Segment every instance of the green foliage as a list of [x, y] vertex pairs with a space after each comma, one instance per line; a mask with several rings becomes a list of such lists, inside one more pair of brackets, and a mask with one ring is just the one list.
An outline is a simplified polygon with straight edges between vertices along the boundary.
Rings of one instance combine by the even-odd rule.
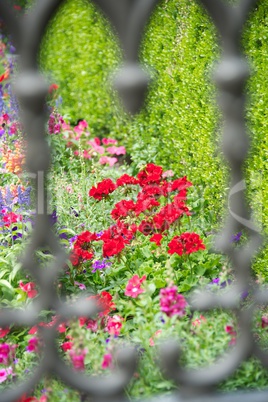
[[[219, 151], [221, 119], [214, 100], [215, 91], [210, 79], [212, 67], [219, 54], [215, 32], [208, 18], [198, 5], [187, 0], [160, 2], [147, 28], [140, 55], [145, 66], [151, 69], [155, 81], [150, 90], [145, 108], [138, 116], [131, 120], [125, 115], [119, 115], [113, 96], [108, 90], [108, 77], [117, 65], [120, 53], [107, 25], [91, 5], [82, 0], [66, 1], [48, 28], [40, 54], [42, 66], [60, 86], [60, 92], [63, 98], [62, 112], [69, 114], [74, 122], [79, 118], [87, 118], [93, 134], [102, 135], [109, 133], [123, 139], [131, 152], [134, 172], [148, 161], [158, 163], [166, 169], [171, 169], [178, 175], [187, 174], [190, 180], [199, 185], [200, 200], [196, 199], [193, 208], [197, 215], [194, 226], [209, 231], [221, 220], [226, 193], [228, 169], [222, 160]], [[267, 24], [266, 1], [258, 5], [247, 23], [243, 39], [245, 52], [252, 65], [254, 73], [248, 84], [247, 91], [251, 94], [247, 117], [253, 147], [245, 166], [248, 188], [248, 198], [252, 207], [256, 210], [256, 217], [263, 230], [267, 231], [268, 207], [267, 166], [267, 141], [266, 137], [267, 115], [267, 88], [266, 57], [268, 53], [266, 36]], [[90, 222], [89, 230], [96, 230], [107, 223], [108, 204], [102, 208], [90, 205], [86, 193], [87, 180], [72, 177], [77, 190], [66, 198], [63, 191], [58, 190], [57, 195], [61, 201], [59, 211], [62, 220], [61, 224], [73, 229], [76, 234], [81, 224]], [[228, 343], [228, 338], [223, 328], [229, 319], [222, 312], [214, 314], [199, 338], [195, 333], [187, 336], [184, 346], [189, 358], [183, 358], [186, 364], [193, 366], [211, 363]], [[157, 290], [164, 286], [165, 266], [152, 253], [152, 245], [145, 243], [118, 264], [118, 270], [131, 270], [148, 275]], [[222, 385], [224, 390], [267, 385], [267, 375], [254, 359], [243, 364], [234, 375]], [[152, 390], [169, 390], [172, 385], [166, 382], [156, 370], [150, 352], [142, 357], [141, 379], [133, 384], [132, 395], [137, 396], [143, 395]], [[207, 280], [215, 271], [219, 272], [220, 259], [203, 254], [192, 269], [206, 269], [199, 278], [206, 272]], [[254, 269], [261, 281], [267, 281], [267, 253], [265, 249], [256, 259]], [[136, 341], [149, 341], [148, 323], [143, 323]], [[135, 305], [136, 323], [141, 324], [146, 305]], [[91, 174], [90, 180], [97, 181], [99, 173], [93, 169], [89, 172], [82, 165], [82, 175]], [[196, 284], [183, 281], [181, 291], [187, 291]], [[75, 223], [69, 207], [79, 210], [79, 217]], [[113, 283], [118, 292], [122, 291], [122, 285], [116, 276]], [[183, 322], [178, 322], [175, 330], [183, 336]], [[150, 384], [145, 383], [148, 369], [152, 375]], [[153, 270], [159, 271], [158, 278], [153, 282]], [[86, 187], [78, 195], [78, 183]], [[107, 177], [116, 176], [116, 172], [106, 171]], [[213, 334], [213, 349], [210, 339]], [[64, 189], [63, 183], [57, 189]], [[59, 143], [58, 153], [62, 149]], [[95, 339], [91, 340], [95, 346]]]
[[65, 111], [75, 123], [80, 118], [87, 118], [93, 131], [97, 129], [96, 134], [100, 134], [100, 130], [104, 134], [110, 131], [110, 127], [116, 125], [115, 116], [112, 112], [111, 97], [107, 90], [107, 84], [109, 75], [116, 65], [116, 56], [119, 57], [119, 51], [113, 36], [109, 30], [107, 24], [87, 1], [79, 0], [75, 2], [68, 0], [61, 7], [55, 18], [51, 22], [44, 38], [41, 50], [41, 67], [50, 74], [51, 81], [57, 83], [60, 87], [60, 92], [64, 100], [63, 106]]

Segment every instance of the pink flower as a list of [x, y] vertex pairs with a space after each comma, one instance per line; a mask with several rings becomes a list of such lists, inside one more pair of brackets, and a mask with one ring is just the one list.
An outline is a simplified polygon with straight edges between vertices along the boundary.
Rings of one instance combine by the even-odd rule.
[[92, 140], [91, 140], [87, 142], [93, 149], [95, 151], [100, 154], [104, 154], [105, 150], [103, 146], [98, 145], [95, 139], [94, 139]]
[[176, 286], [172, 286], [170, 287], [164, 288], [160, 290], [160, 305], [161, 311], [165, 313], [170, 317], [174, 315], [182, 316], [185, 315], [185, 308], [187, 304], [187, 303], [183, 295], [179, 294], [178, 294]]
[[201, 325], [202, 321], [205, 322], [206, 320], [206, 318], [202, 315], [200, 315], [200, 318], [195, 319], [192, 323], [192, 325], [196, 327]]
[[101, 158], [100, 156], [99, 163], [102, 164], [110, 164], [108, 165], [112, 167], [117, 161], [117, 158], [113, 157], [103, 156]]
[[6, 369], [0, 369], [0, 383], [4, 382], [5, 380], [6, 382], [7, 377], [13, 373], [13, 371], [11, 367], [10, 367]]
[[126, 150], [124, 146], [118, 146], [120, 147], [112, 146], [107, 148], [107, 152], [111, 153], [109, 154], [118, 155], [122, 155], [126, 154]]
[[117, 144], [117, 140], [110, 138], [103, 138], [102, 141], [103, 144], [106, 145], [113, 144]]
[[37, 337], [35, 337], [31, 338], [28, 342], [28, 346], [26, 348], [27, 351], [30, 352], [36, 352], [34, 353], [38, 352], [39, 340]]
[[78, 127], [82, 129], [84, 129], [88, 127], [88, 122], [87, 124], [86, 120], [82, 120], [78, 123]]
[[73, 193], [74, 192], [73, 189], [72, 185], [70, 184], [68, 185], [67, 185], [65, 189], [67, 192], [68, 193]]
[[5, 343], [1, 343], [3, 344], [0, 344], [0, 364], [8, 364], [9, 356], [11, 350], [9, 344]]
[[146, 290], [142, 289], [141, 290], [141, 285], [146, 279], [146, 275], [142, 276], [142, 278], [138, 278], [140, 277], [136, 274], [129, 280], [127, 286], [126, 285], [125, 295], [128, 296], [135, 298], [140, 294], [144, 292]]
[[87, 328], [91, 330], [93, 332], [97, 332], [98, 328], [98, 321], [96, 320], [88, 319], [87, 324]]
[[90, 149], [89, 151], [85, 150], [84, 150], [82, 155], [83, 157], [83, 158], [87, 159], [91, 159], [92, 158], [92, 154], [88, 152], [90, 152]]
[[155, 338], [159, 336], [162, 332], [162, 330], [160, 329], [158, 330], [153, 334], [151, 338], [149, 338], [149, 345], [151, 346], [155, 346], [154, 339]]
[[36, 287], [35, 283], [31, 282], [29, 282], [24, 285], [22, 281], [19, 281], [19, 286], [22, 290], [26, 292], [28, 297], [30, 298], [34, 298], [38, 293], [36, 289], [34, 288]]
[[108, 321], [107, 326], [106, 328], [109, 334], [112, 335], [118, 336], [120, 333], [122, 326], [122, 322], [123, 318], [118, 315], [114, 315], [113, 317], [108, 317]]
[[266, 315], [262, 316], [261, 321], [261, 327], [264, 328], [268, 327], [268, 316], [264, 316]]
[[80, 350], [80, 354], [76, 353], [72, 348], [69, 353], [70, 355], [71, 361], [73, 365], [74, 368], [78, 370], [84, 370], [85, 368], [85, 358], [87, 351], [87, 349]]
[[106, 369], [112, 366], [112, 355], [109, 353], [105, 354], [104, 354], [103, 358], [102, 365], [101, 364], [102, 369]]
[[230, 347], [231, 346], [236, 344], [236, 341], [237, 331], [235, 331], [233, 326], [229, 325], [228, 325], [226, 326], [225, 327], [225, 332], [226, 332], [231, 335], [231, 339], [229, 343]]
[[171, 177], [174, 176], [174, 172], [172, 170], [169, 170], [165, 171], [162, 175], [163, 178]]
[[75, 280], [74, 284], [78, 286], [80, 289], [81, 290], [86, 290], [86, 286], [82, 283], [76, 282]]

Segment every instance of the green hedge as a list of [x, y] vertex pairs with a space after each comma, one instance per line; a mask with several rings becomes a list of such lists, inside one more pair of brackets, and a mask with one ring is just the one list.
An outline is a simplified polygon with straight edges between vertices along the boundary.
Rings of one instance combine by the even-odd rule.
[[[108, 80], [110, 74], [120, 62], [120, 51], [108, 26], [93, 7], [83, 0], [72, 1], [67, 0], [48, 28], [41, 49], [40, 64], [60, 86], [60, 93], [63, 98], [62, 112], [69, 114], [73, 122], [80, 118], [86, 118], [94, 135], [110, 133], [123, 140], [131, 153], [134, 169], [146, 162], [152, 161], [174, 170], [177, 174], [186, 175], [197, 185], [204, 210], [214, 216], [212, 222], [220, 222], [228, 188], [227, 175], [228, 170], [219, 150], [221, 119], [215, 101], [215, 90], [210, 78], [213, 65], [220, 53], [217, 44], [216, 33], [208, 17], [198, 4], [188, 0], [172, 0], [160, 2], [148, 25], [141, 49], [141, 58], [144, 64], [152, 69], [155, 80], [148, 97], [146, 106], [136, 118], [130, 119], [118, 110], [116, 99], [109, 89]], [[249, 190], [248, 194], [250, 203], [256, 210], [256, 217], [266, 231], [268, 224], [268, 174], [266, 164], [268, 150], [266, 137], [268, 93], [266, 66], [268, 50], [267, 31], [267, 0], [259, 3], [246, 26], [243, 39], [243, 46], [252, 66], [253, 74], [247, 86], [251, 96], [248, 106], [248, 124], [250, 128], [252, 140], [252, 150], [245, 166]], [[266, 251], [259, 255], [256, 272], [268, 279]]]

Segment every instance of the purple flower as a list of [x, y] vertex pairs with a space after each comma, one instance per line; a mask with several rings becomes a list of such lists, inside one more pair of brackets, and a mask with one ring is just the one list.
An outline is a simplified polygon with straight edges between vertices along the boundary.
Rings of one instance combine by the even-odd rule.
[[71, 247], [72, 245], [77, 239], [78, 235], [77, 235], [73, 236], [73, 237], [69, 239], [69, 243]]
[[221, 287], [219, 288], [225, 288], [226, 286], [231, 284], [233, 280], [229, 279], [225, 281], [221, 282], [221, 279], [219, 278], [215, 278], [207, 285], [209, 286], [216, 285]]
[[17, 226], [16, 226], [12, 228], [12, 231], [16, 232], [15, 233], [12, 237], [13, 241], [14, 241], [18, 238], [22, 238], [22, 233], [17, 232], [18, 228]]
[[242, 232], [238, 232], [238, 233], [232, 236], [231, 241], [232, 243], [236, 243], [240, 241], [242, 234]]
[[57, 214], [55, 209], [50, 216], [52, 226], [53, 225], [57, 222]]
[[63, 239], [67, 240], [68, 238], [67, 234], [64, 232], [60, 234], [59, 233], [59, 238], [62, 239]]
[[217, 284], [217, 286], [220, 282], [220, 278], [214, 278], [211, 283], [212, 284]]
[[15, 54], [16, 52], [16, 48], [12, 45], [10, 44], [9, 50], [11, 54]]
[[19, 205], [25, 205], [29, 206], [31, 202], [30, 193], [32, 188], [30, 186], [28, 187], [23, 191], [21, 187], [22, 186], [18, 186], [18, 199], [17, 201]]
[[106, 259], [102, 260], [99, 260], [95, 261], [92, 265], [92, 273], [94, 273], [98, 270], [102, 270], [111, 266], [112, 263], [108, 261], [108, 263]]

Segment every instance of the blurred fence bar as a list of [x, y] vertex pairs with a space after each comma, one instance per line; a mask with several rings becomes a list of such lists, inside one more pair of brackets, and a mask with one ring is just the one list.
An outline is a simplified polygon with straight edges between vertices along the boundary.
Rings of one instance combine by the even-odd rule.
[[[222, 0], [200, 0], [215, 24], [221, 45], [222, 55], [214, 71], [213, 78], [218, 89], [218, 102], [224, 118], [222, 148], [231, 170], [228, 216], [222, 232], [217, 238], [215, 247], [230, 257], [237, 280], [237, 285], [221, 296], [203, 293], [189, 302], [193, 310], [209, 310], [221, 307], [235, 312], [240, 330], [236, 345], [224, 356], [210, 367], [193, 370], [188, 370], [180, 365], [180, 348], [173, 340], [163, 346], [161, 352], [162, 365], [166, 375], [178, 384], [178, 391], [171, 395], [154, 398], [147, 401], [180, 402], [184, 401], [199, 402], [268, 402], [268, 390], [220, 394], [217, 390], [217, 385], [232, 374], [242, 362], [251, 356], [256, 356], [268, 369], [268, 354], [259, 348], [253, 337], [252, 330], [253, 315], [259, 304], [268, 305], [268, 293], [252, 286], [250, 279], [252, 257], [262, 242], [262, 236], [250, 219], [244, 193], [245, 189], [242, 166], [250, 147], [245, 124], [245, 99], [244, 88], [250, 73], [247, 62], [240, 48], [240, 41], [244, 23], [257, 0], [242, 0], [234, 5]], [[0, 310], [0, 328], [13, 324], [24, 327], [36, 324], [41, 310], [53, 309], [61, 320], [74, 316], [92, 316], [97, 306], [79, 300], [71, 305], [59, 300], [54, 284], [66, 261], [66, 256], [52, 232], [47, 211], [46, 177], [50, 163], [50, 151], [47, 145], [45, 127], [46, 121], [45, 104], [49, 86], [38, 68], [38, 52], [42, 37], [49, 22], [64, 0], [38, 0], [26, 14], [19, 18], [13, 14], [11, 0], [0, 0], [0, 15], [12, 37], [19, 54], [19, 66], [14, 89], [20, 103], [21, 117], [27, 136], [27, 169], [35, 180], [37, 195], [35, 229], [23, 260], [23, 267], [35, 280], [40, 290], [40, 297], [26, 311], [7, 309]], [[22, 394], [31, 390], [45, 374], [54, 375], [70, 386], [81, 392], [82, 400], [116, 402], [127, 400], [124, 391], [136, 369], [137, 361], [135, 350], [130, 347], [122, 350], [118, 358], [118, 367], [110, 377], [90, 377], [74, 371], [61, 360], [55, 344], [57, 334], [54, 326], [43, 330], [44, 344], [43, 359], [31, 378], [24, 383], [17, 384], [0, 395], [0, 402], [16, 401]], [[134, 115], [142, 106], [150, 78], [138, 61], [139, 48], [144, 28], [158, 0], [92, 0], [103, 12], [110, 21], [120, 40], [124, 56], [124, 63], [114, 80], [114, 86], [118, 91], [127, 110]], [[40, 269], [34, 257], [34, 252], [42, 247], [48, 247], [54, 255], [54, 260], [48, 270]], [[233, 234], [243, 229], [248, 233], [248, 245], [235, 249], [229, 240]], [[240, 294], [249, 290], [253, 295], [253, 305], [247, 308], [240, 309]]]

